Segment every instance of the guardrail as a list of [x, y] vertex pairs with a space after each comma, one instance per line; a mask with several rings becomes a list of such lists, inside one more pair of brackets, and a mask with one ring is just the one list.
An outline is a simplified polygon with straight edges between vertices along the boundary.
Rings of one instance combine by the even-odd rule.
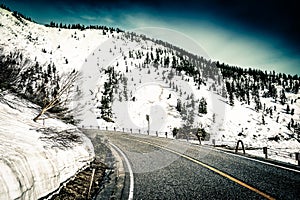
[[[149, 133], [148, 130], [144, 129], [122, 128], [115, 127], [101, 126], [95, 126], [89, 125], [91, 126], [82, 126], [78, 128], [87, 129], [96, 129], [102, 131], [111, 131], [129, 133], [134, 134], [132, 133], [139, 134], [149, 135], [153, 136], [160, 137], [172, 138], [176, 139], [176, 137], [174, 138], [172, 132], [170, 132], [152, 131], [151, 129]], [[284, 158], [293, 159], [294, 159], [299, 162], [298, 163], [299, 167], [300, 165], [300, 152], [293, 152], [293, 153], [282, 150], [267, 148], [269, 147], [263, 147], [259, 148], [256, 148], [256, 150], [261, 150], [265, 156], [265, 159], [270, 159], [268, 158], [276, 156]], [[223, 141], [213, 139], [212, 138], [211, 143], [205, 143], [208, 145], [217, 146], [221, 146], [230, 147], [231, 149], [235, 149], [235, 153], [237, 153], [240, 148], [239, 147], [240, 142], [244, 155], [247, 148], [247, 146], [243, 144], [243, 140], [233, 141], [227, 141], [221, 140]], [[186, 138], [187, 142], [191, 142], [190, 138]]]
[[106, 127], [100, 126], [91, 126], [93, 125], [86, 126], [82, 125], [82, 126], [78, 128], [87, 129], [96, 129], [102, 131], [113, 131], [117, 132], [132, 133], [130, 134], [134, 133], [139, 134], [150, 135], [160, 137], [158, 136], [164, 135], [166, 137], [170, 137], [172, 133], [170, 132], [165, 132], [149, 130], [151, 131], [149, 133], [148, 130], [144, 129], [122, 128], [115, 127], [111, 127], [105, 126]]
[[273, 149], [267, 147], [263, 147], [263, 154], [264, 154], [266, 159], [269, 159], [267, 158], [277, 156], [282, 158], [293, 159], [297, 161], [298, 161], [298, 165], [300, 166], [300, 159], [299, 152], [288, 152], [283, 150]]

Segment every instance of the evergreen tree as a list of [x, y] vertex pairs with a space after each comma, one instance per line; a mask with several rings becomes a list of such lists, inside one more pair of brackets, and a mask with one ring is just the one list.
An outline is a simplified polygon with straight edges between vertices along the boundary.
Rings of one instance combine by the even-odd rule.
[[280, 98], [280, 102], [283, 106], [285, 104], [287, 100], [284, 89], [281, 90]]
[[232, 107], [234, 104], [233, 90], [232, 86], [235, 84], [230, 85], [230, 83], [228, 82], [226, 82], [226, 87], [229, 97], [229, 103]]
[[176, 111], [177, 110], [179, 112], [181, 112], [182, 108], [181, 102], [180, 99], [177, 99]]
[[123, 87], [124, 91], [123, 89], [124, 96], [124, 100], [127, 101], [128, 101], [128, 97], [127, 84], [127, 79], [125, 76], [123, 79]]
[[293, 92], [296, 94], [298, 94], [300, 85], [299, 86], [299, 81], [295, 81], [294, 87], [293, 88]]
[[291, 115], [294, 115], [294, 108], [292, 108], [291, 111]]
[[176, 136], [179, 130], [178, 128], [174, 127], [172, 131], [173, 135], [173, 137], [177, 137]]
[[293, 123], [295, 123], [293, 118], [291, 118], [291, 122], [289, 123], [291, 123], [291, 127], [294, 128], [295, 126], [295, 124]]
[[232, 107], [234, 104], [234, 100], [233, 93], [231, 90], [229, 93], [229, 103]]
[[[227, 93], [225, 88], [224, 85], [222, 86], [221, 95], [222, 97], [227, 98]], [[197, 88], [200, 89], [200, 88], [201, 87]]]
[[260, 99], [261, 98], [257, 97], [255, 99], [255, 110], [258, 112], [261, 108], [261, 104]]
[[194, 109], [191, 109], [188, 116], [188, 122], [190, 126], [192, 126], [194, 122]]
[[187, 114], [186, 105], [183, 103], [181, 107], [181, 112], [180, 113], [182, 117], [183, 120], [186, 120], [187, 118]]
[[202, 97], [199, 103], [199, 105], [198, 112], [202, 114], [207, 114], [207, 103], [205, 99], [203, 98], [205, 97]]

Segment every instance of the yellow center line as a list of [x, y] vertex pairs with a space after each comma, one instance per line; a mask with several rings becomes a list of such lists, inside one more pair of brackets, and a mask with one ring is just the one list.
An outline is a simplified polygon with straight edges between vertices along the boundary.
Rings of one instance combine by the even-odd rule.
[[136, 139], [124, 137], [124, 138], [137, 141], [141, 143], [147, 144], [153, 146], [155, 146], [170, 152], [180, 156], [184, 158], [200, 165], [222, 176], [244, 187], [249, 189], [249, 190], [253, 191], [258, 194], [269, 200], [274, 200], [276, 199], [267, 194], [237, 179], [217, 169], [202, 162], [191, 157], [173, 150], [162, 146], [160, 145], [154, 144], [149, 142], [143, 141]]

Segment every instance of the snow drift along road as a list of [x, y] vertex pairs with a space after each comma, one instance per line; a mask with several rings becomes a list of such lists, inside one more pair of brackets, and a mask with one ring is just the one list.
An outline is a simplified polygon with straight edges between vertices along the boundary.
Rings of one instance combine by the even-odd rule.
[[80, 169], [87, 165], [94, 158], [94, 150], [90, 140], [77, 129], [71, 125], [67, 125], [58, 120], [52, 119], [47, 119], [44, 127], [41, 122], [36, 123], [31, 120], [38, 112], [35, 105], [19, 99], [15, 96], [7, 94], [0, 98], [0, 139], [1, 143], [0, 148], [0, 199], [36, 199], [44, 196], [57, 189], [61, 183], [67, 180], [71, 177]]

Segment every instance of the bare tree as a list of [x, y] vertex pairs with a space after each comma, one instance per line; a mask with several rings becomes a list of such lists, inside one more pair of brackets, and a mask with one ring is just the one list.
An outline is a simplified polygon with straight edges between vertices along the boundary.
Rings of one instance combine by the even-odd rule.
[[66, 108], [61, 111], [67, 113], [66, 110], [67, 110], [66, 106], [68, 105], [66, 104], [70, 102], [70, 94], [71, 92], [74, 88], [74, 83], [79, 79], [80, 75], [80, 73], [78, 71], [74, 70], [73, 71], [63, 75], [61, 79], [61, 85], [59, 90], [56, 94], [51, 97], [46, 97], [49, 99], [45, 99], [45, 105], [44, 105], [39, 113], [39, 114], [32, 120], [36, 122], [44, 113], [51, 109], [57, 108], [62, 106], [62, 107]]

